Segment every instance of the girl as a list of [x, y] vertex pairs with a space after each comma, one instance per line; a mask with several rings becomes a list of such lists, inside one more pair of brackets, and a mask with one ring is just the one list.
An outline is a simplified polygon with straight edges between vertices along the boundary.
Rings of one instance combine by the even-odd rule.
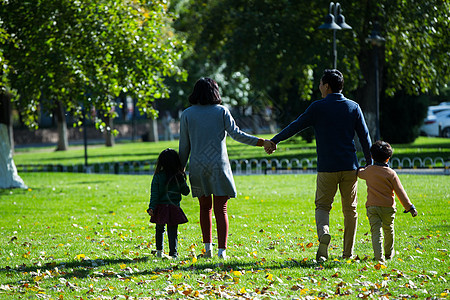
[[152, 180], [151, 187], [151, 194], [149, 206], [147, 212], [151, 217], [150, 222], [156, 223], [156, 232], [155, 237], [157, 253], [156, 254], [157, 257], [163, 257], [163, 235], [165, 231], [165, 226], [167, 223], [167, 230], [169, 242], [169, 256], [175, 259], [178, 255], [177, 250], [177, 234], [178, 224], [182, 224], [189, 221], [180, 207], [181, 195], [188, 195], [190, 190], [186, 182], [186, 175], [181, 165], [180, 159], [176, 151], [170, 148], [161, 152], [158, 158], [155, 173]]

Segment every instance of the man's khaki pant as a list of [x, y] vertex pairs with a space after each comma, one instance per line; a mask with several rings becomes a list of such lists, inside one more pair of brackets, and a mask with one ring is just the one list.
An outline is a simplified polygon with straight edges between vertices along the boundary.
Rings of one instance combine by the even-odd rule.
[[382, 250], [383, 238], [382, 229], [384, 234], [384, 251], [386, 259], [391, 259], [394, 255], [394, 239], [395, 235], [394, 230], [394, 221], [396, 212], [396, 208], [390, 207], [370, 206], [366, 208], [369, 221], [371, 228], [371, 236], [374, 255], [375, 260], [383, 260], [382, 255]]
[[324, 233], [329, 233], [329, 215], [338, 187], [341, 195], [342, 207], [344, 218], [344, 232], [343, 255], [345, 257], [351, 257], [353, 254], [353, 249], [357, 225], [357, 181], [356, 170], [351, 171], [329, 172], [318, 172], [317, 177], [317, 182], [315, 204], [316, 208], [315, 213], [317, 232], [319, 240]]

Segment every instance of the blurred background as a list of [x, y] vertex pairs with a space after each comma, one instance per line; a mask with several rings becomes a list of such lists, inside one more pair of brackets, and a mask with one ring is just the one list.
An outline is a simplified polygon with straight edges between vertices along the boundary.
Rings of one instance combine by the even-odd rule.
[[[235, 0], [93, 1], [44, 0], [40, 1], [2, 1], [0, 13], [0, 42], [1, 80], [0, 123], [7, 127], [11, 148], [27, 145], [55, 145], [56, 150], [68, 150], [71, 144], [82, 143], [83, 139], [114, 146], [116, 140], [149, 141], [169, 140], [178, 138], [178, 122], [181, 112], [189, 106], [187, 98], [199, 77], [211, 77], [219, 83], [224, 105], [229, 107], [239, 126], [251, 134], [273, 133], [297, 118], [311, 102], [320, 98], [318, 87], [323, 70], [327, 68], [338, 68], [345, 76], [344, 95], [361, 105], [373, 140], [380, 138], [391, 143], [412, 143], [420, 135], [450, 137], [450, 33], [450, 2], [433, 0], [390, 1], [344, 0], [339, 2], [291, 0]], [[314, 141], [313, 130], [306, 130], [300, 134], [307, 142]]]

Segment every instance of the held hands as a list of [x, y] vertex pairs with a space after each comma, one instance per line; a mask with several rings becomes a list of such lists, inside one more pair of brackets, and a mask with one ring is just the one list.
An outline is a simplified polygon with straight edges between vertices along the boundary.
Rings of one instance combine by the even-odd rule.
[[264, 140], [264, 149], [266, 153], [270, 155], [271, 154], [277, 149], [277, 147], [275, 143], [269, 140]]
[[149, 209], [151, 208], [147, 209], [147, 212], [150, 216], [154, 216], [154, 212], [153, 209]]

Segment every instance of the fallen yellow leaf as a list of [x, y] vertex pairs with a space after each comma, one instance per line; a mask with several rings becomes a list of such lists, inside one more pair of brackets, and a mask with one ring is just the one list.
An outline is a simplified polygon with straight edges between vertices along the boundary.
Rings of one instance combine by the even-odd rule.
[[80, 260], [85, 258], [85, 255], [83, 254], [78, 254], [76, 257], [77, 260]]

